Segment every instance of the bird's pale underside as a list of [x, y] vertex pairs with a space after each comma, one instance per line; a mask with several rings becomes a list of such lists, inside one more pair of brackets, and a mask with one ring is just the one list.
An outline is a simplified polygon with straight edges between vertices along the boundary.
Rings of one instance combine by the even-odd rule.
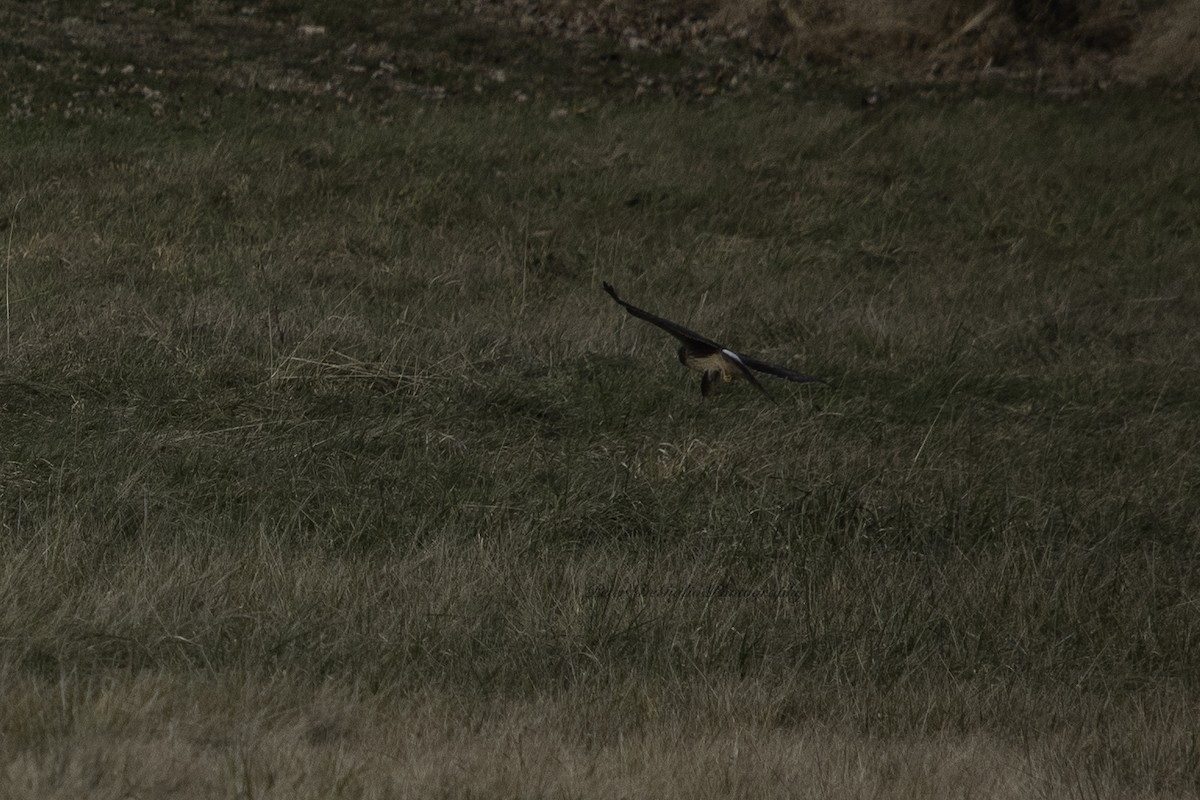
[[745, 379], [766, 396], [771, 396], [753, 374], [752, 370], [800, 383], [826, 383], [822, 379], [800, 373], [732, 351], [710, 339], [679, 324], [653, 314], [630, 304], [622, 299], [611, 285], [606, 282], [602, 286], [608, 294], [631, 315], [667, 331], [681, 343], [678, 353], [681, 363], [702, 373], [701, 394], [707, 398], [719, 385]]

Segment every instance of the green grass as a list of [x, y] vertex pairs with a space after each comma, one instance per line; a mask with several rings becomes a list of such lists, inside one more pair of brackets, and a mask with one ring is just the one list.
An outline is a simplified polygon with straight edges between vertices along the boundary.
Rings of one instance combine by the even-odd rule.
[[[828, 90], [767, 87], [682, 101], [597, 94], [585, 107], [555, 94], [363, 101], [341, 110], [271, 89], [189, 95], [162, 115], [122, 107], [69, 116], [49, 108], [10, 120], [0, 146], [6, 314], [0, 376], [0, 777], [5, 796], [335, 796], [446, 795], [1174, 797], [1198, 793], [1200, 426], [1199, 316], [1200, 136], [1190, 109], [1144, 93], [1061, 101], [1016, 95], [901, 92], [866, 114]], [[777, 406], [743, 385], [704, 402], [667, 336], [625, 315], [599, 288], [604, 279], [638, 303], [748, 351], [828, 378], [831, 389], [771, 383]]]

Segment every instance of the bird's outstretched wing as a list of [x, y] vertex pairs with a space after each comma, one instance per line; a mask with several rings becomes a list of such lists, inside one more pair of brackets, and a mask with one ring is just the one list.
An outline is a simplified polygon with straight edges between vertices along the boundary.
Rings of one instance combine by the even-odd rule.
[[769, 374], [791, 381], [801, 383], [820, 383], [828, 386], [828, 382], [820, 378], [796, 372], [789, 369], [765, 362], [746, 355], [739, 355], [740, 360], [747, 366], [755, 370]]
[[722, 349], [722, 354], [728, 362], [732, 363], [743, 374], [745, 378], [761, 392], [765, 396], [774, 402], [774, 398], [762, 385], [748, 368], [749, 361], [743, 356], [727, 349]]
[[686, 345], [706, 347], [716, 351], [724, 350], [722, 346], [708, 338], [685, 327], [641, 309], [621, 299], [613, 287], [608, 282], [603, 282], [603, 288], [617, 303], [625, 308], [631, 315], [650, 323], [666, 331]]

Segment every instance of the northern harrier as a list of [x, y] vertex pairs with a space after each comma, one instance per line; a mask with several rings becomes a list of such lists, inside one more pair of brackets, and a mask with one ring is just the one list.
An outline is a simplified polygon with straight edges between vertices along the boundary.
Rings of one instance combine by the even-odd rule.
[[603, 288], [614, 300], [632, 315], [665, 330], [682, 343], [677, 353], [681, 363], [702, 373], [701, 388], [702, 396], [708, 397], [720, 383], [731, 383], [744, 378], [770, 399], [769, 394], [752, 373], [751, 369], [795, 382], [804, 383], [814, 382], [825, 383], [822, 379], [800, 373], [736, 353], [709, 339], [683, 326], [655, 315], [636, 307], [621, 299], [610, 284], [603, 282]]

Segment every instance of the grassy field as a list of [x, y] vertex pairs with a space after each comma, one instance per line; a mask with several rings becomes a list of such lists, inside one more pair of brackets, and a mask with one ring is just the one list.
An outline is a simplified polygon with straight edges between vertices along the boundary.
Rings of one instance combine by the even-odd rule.
[[[7, 67], [8, 116], [0, 137], [0, 244], [4, 273], [0, 397], [0, 797], [829, 797], [1162, 798], [1200, 795], [1200, 137], [1194, 106], [1151, 91], [1059, 98], [993, 89], [898, 87], [868, 110], [852, 80], [766, 69], [715, 90], [694, 54], [630, 56], [616, 67], [604, 48], [488, 62], [484, 44], [459, 30], [462, 63], [395, 48], [398, 67], [352, 70], [365, 48], [344, 17], [286, 16], [287, 25], [327, 25], [269, 64], [253, 42], [278, 28], [243, 15], [55, 17], [43, 8]], [[631, 300], [744, 350], [827, 378], [830, 388], [769, 382], [776, 405], [741, 385], [704, 401], [668, 336], [625, 315], [599, 288], [606, 279]], [[182, 48], [224, 47], [205, 72], [145, 32], [148, 18]], [[69, 61], [55, 31], [84, 46]]]

